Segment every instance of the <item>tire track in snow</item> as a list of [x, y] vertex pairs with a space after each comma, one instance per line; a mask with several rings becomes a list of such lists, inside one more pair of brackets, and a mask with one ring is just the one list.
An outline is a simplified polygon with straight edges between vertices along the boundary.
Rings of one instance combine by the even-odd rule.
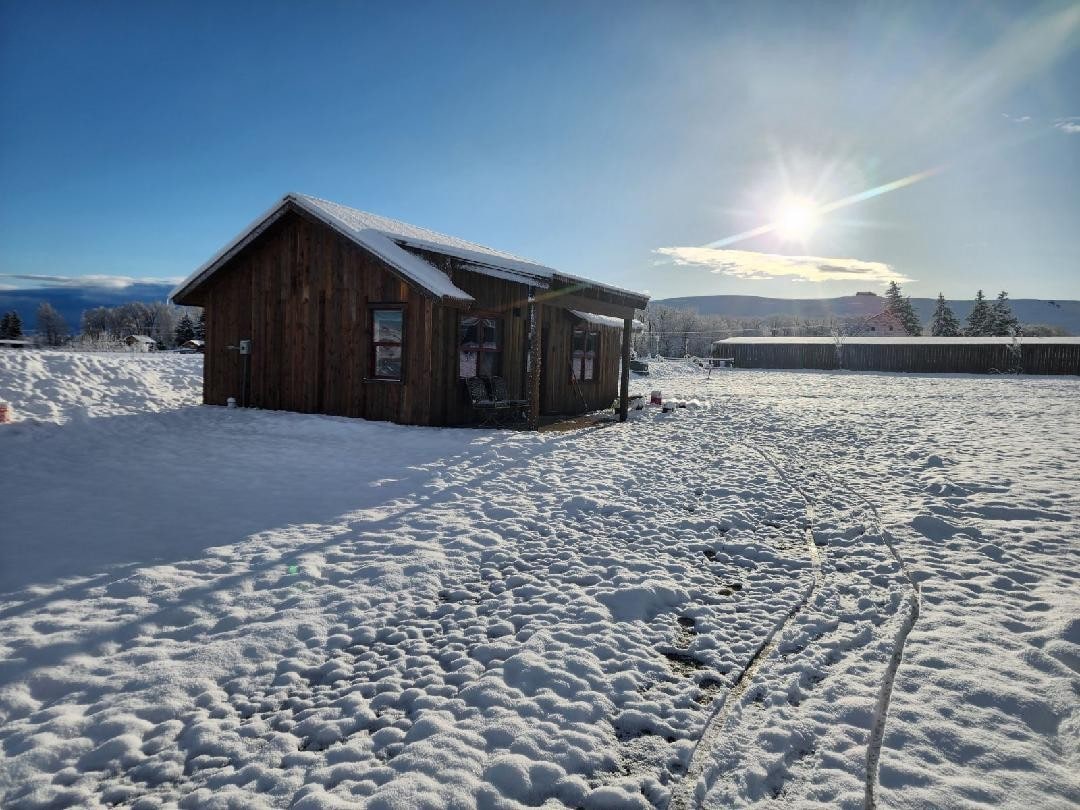
[[868, 810], [876, 810], [878, 781], [881, 752], [895, 678], [902, 660], [906, 642], [919, 618], [921, 609], [921, 588], [918, 580], [914, 578], [906, 562], [890, 538], [890, 534], [884, 526], [876, 507], [859, 493], [848, 489], [867, 505], [876, 522], [883, 541], [900, 567], [912, 590], [908, 598], [909, 611], [895, 638], [893, 653], [889, 661], [875, 708], [874, 719], [867, 747], [866, 770], [866, 785], [864, 807]]
[[881, 751], [896, 674], [902, 661], [906, 642], [920, 615], [921, 609], [921, 587], [894, 543], [875, 505], [860, 492], [836, 476], [816, 468], [816, 473], [852, 495], [866, 506], [874, 520], [874, 531], [879, 534], [912, 590], [908, 598], [909, 610], [894, 640], [894, 648], [887, 667], [875, 706], [870, 736], [867, 744], [866, 771], [864, 810], [877, 810], [877, 793]]
[[788, 612], [782, 621], [775, 625], [729, 690], [712, 711], [694, 748], [685, 774], [674, 786], [667, 806], [668, 810], [689, 810], [693, 805], [693, 793], [704, 772], [715, 744], [726, 725], [732, 709], [754, 681], [755, 677], [778, 646], [781, 634], [808, 603], [823, 581], [819, 552], [813, 534], [812, 525], [816, 514], [813, 501], [785, 472], [781, 466], [763, 450], [751, 444], [740, 442], [759, 455], [775, 470], [783, 482], [789, 485], [806, 503], [808, 524], [804, 529], [807, 554], [812, 566], [812, 580], [800, 599]]
[[879, 534], [912, 590], [908, 598], [909, 611], [895, 637], [893, 651], [886, 670], [875, 706], [870, 736], [867, 744], [866, 771], [864, 810], [877, 810], [877, 792], [881, 752], [895, 678], [902, 660], [906, 642], [920, 615], [921, 607], [921, 588], [919, 582], [912, 574], [910, 568], [892, 540], [875, 505], [860, 492], [836, 476], [816, 468], [816, 473], [852, 495], [864, 504], [874, 519], [874, 531]]

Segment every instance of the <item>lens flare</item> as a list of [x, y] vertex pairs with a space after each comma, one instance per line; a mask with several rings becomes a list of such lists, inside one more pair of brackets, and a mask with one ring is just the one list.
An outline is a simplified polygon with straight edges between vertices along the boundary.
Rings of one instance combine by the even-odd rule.
[[787, 197], [778, 208], [773, 223], [776, 232], [783, 241], [796, 241], [805, 242], [810, 237], [820, 224], [820, 217], [818, 207], [810, 201], [799, 197]]
[[938, 174], [944, 167], [931, 168], [822, 205], [816, 205], [802, 198], [787, 198], [777, 213], [775, 221], [707, 244], [701, 247], [718, 249], [759, 236], [776, 232], [782, 239], [804, 241], [820, 224], [823, 215], [908, 186]]

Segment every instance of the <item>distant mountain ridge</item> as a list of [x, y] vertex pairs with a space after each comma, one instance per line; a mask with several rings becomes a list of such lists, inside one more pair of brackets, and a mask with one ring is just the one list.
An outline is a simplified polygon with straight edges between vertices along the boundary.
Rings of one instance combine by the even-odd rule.
[[80, 327], [82, 311], [100, 306], [114, 306], [131, 301], [164, 301], [175, 285], [171, 283], [133, 283], [123, 287], [92, 287], [66, 286], [0, 290], [0, 314], [13, 310], [18, 312], [23, 323], [24, 331], [29, 332], [35, 329], [36, 311], [41, 302], [48, 302], [63, 316], [72, 332], [77, 332]]
[[[656, 300], [652, 303], [679, 309], [692, 309], [703, 315], [716, 315], [732, 318], [767, 318], [773, 316], [795, 316], [810, 319], [862, 317], [878, 314], [886, 302], [883, 296], [857, 295], [823, 299], [788, 299], [738, 295], [714, 295], [681, 297]], [[26, 331], [34, 330], [36, 308], [45, 300], [58, 310], [73, 331], [78, 331], [83, 310], [101, 306], [112, 306], [131, 301], [164, 301], [173, 287], [172, 283], [144, 283], [119, 287], [42, 287], [0, 291], [0, 313], [14, 310], [19, 313]], [[1080, 335], [1080, 300], [1011, 299], [1012, 310], [1022, 323], [1058, 326], [1075, 335]], [[921, 322], [928, 324], [937, 299], [911, 298]], [[974, 304], [972, 300], [950, 300], [949, 304], [959, 319], [964, 320]]]
[[[654, 304], [687, 310], [695, 310], [702, 315], [716, 315], [732, 318], [766, 318], [774, 316], [796, 316], [809, 319], [864, 317], [876, 314], [884, 308], [885, 298], [879, 295], [855, 295], [824, 299], [787, 299], [737, 295], [714, 295], [681, 297], [655, 300]], [[1012, 310], [1021, 323], [1059, 326], [1074, 335], [1080, 334], [1080, 300], [1011, 299]], [[912, 298], [911, 301], [920, 319], [924, 324], [929, 322], [936, 303], [936, 298]], [[973, 308], [973, 300], [950, 300], [949, 304], [955, 314], [962, 322]]]

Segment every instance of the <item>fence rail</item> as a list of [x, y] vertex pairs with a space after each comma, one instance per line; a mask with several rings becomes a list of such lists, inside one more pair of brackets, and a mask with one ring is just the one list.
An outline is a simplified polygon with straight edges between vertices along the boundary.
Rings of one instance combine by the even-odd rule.
[[1014, 346], [1009, 344], [891, 344], [765, 343], [734, 343], [716, 347], [713, 351], [734, 358], [736, 368], [815, 369], [843, 369], [857, 371], [885, 371], [931, 373], [1001, 373], [1012, 372], [1048, 375], [1080, 375], [1080, 344], [1025, 344], [1021, 341]]

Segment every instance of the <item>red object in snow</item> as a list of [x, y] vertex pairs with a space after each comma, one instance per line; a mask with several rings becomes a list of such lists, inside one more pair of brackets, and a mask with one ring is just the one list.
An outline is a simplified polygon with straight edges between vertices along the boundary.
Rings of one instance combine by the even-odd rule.
[[9, 403], [0, 401], [0, 423], [6, 423], [10, 422], [10, 417], [11, 415]]
[[652, 390], [650, 397], [650, 405], [662, 405], [662, 395], [660, 390]]

